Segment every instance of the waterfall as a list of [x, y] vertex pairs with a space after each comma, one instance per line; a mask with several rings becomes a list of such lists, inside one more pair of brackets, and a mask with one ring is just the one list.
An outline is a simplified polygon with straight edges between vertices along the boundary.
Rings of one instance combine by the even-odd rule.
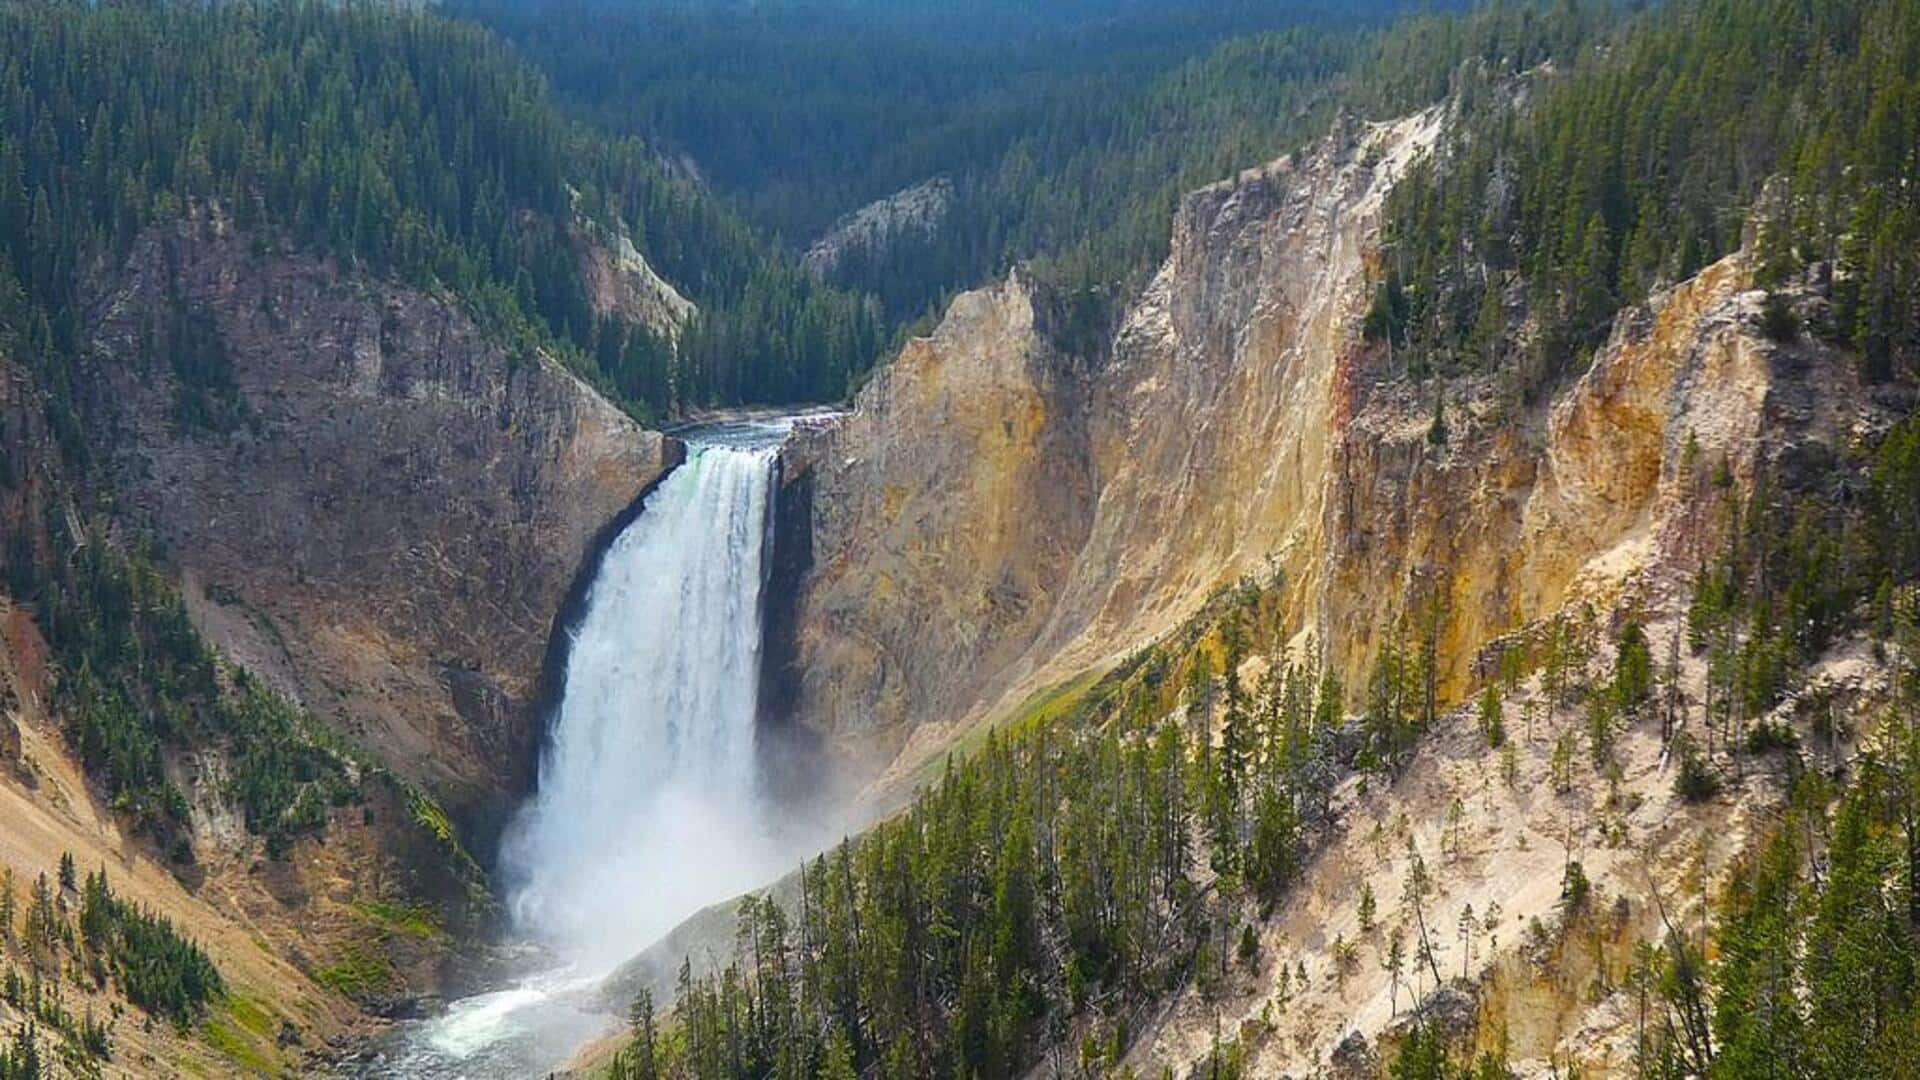
[[690, 440], [688, 458], [649, 495], [640, 513], [606, 550], [571, 641], [560, 699], [540, 765], [538, 791], [509, 829], [503, 852], [512, 913], [522, 930], [554, 947], [579, 967], [605, 969], [638, 951], [702, 906], [763, 883], [783, 866], [760, 813], [754, 731], [762, 638], [761, 616], [777, 445], [767, 445], [776, 432], [724, 430], [704, 444]]

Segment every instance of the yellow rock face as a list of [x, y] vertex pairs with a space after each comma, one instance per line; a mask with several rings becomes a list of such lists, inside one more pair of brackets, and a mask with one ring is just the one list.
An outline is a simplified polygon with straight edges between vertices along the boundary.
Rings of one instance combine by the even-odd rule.
[[[1777, 347], [1756, 332], [1759, 301], [1745, 256], [1730, 256], [1626, 315], [1585, 373], [1544, 404], [1504, 406], [1494, 377], [1463, 377], [1447, 383], [1449, 440], [1428, 442], [1436, 384], [1410, 381], [1384, 347], [1361, 339], [1383, 196], [1444, 126], [1437, 109], [1390, 124], [1338, 131], [1316, 149], [1191, 194], [1177, 212], [1168, 260], [1122, 322], [1109, 360], [1096, 370], [1054, 353], [1034, 327], [1034, 301], [1020, 281], [959, 298], [934, 336], [912, 343], [837, 425], [809, 436], [797, 458], [814, 481], [814, 566], [798, 602], [805, 688], [796, 712], [819, 729], [898, 752], [893, 778], [906, 778], [971, 724], [1007, 712], [1038, 689], [1114, 660], [1177, 624], [1219, 587], [1247, 575], [1284, 575], [1294, 640], [1357, 686], [1393, 628], [1436, 601], [1442, 696], [1458, 699], [1490, 641], [1579, 600], [1606, 606], [1628, 593], [1671, 594], [1696, 567], [1731, 498], [1743, 491], [1781, 418], [1772, 415]], [[1812, 345], [1797, 345], [1798, 383], [1844, 387], [1847, 366]], [[1839, 425], [1838, 405], [1795, 414], [1813, 427]]]
[[1330, 533], [1320, 627], [1334, 659], [1352, 675], [1360, 672], [1378, 649], [1383, 613], [1403, 611], [1408, 598], [1441, 588], [1445, 608], [1439, 651], [1444, 686], [1458, 696], [1479, 650], [1495, 637], [1581, 600], [1608, 607], [1631, 585], [1673, 587], [1672, 574], [1658, 583], [1646, 575], [1654, 568], [1692, 570], [1718, 507], [1701, 481], [1708, 462], [1726, 461], [1739, 476], [1750, 475], [1768, 380], [1765, 350], [1742, 319], [1758, 300], [1741, 294], [1750, 274], [1737, 255], [1653, 299], [1647, 312], [1626, 317], [1588, 371], [1547, 406], [1524, 415], [1495, 417], [1484, 400], [1456, 413], [1447, 447], [1429, 447], [1417, 403], [1382, 394], [1364, 405], [1343, 438], [1335, 480], [1344, 488]]
[[1076, 446], [1075, 418], [1063, 412], [1083, 395], [1074, 366], [1052, 353], [1035, 333], [1032, 298], [1017, 278], [998, 288], [960, 296], [933, 337], [915, 341], [861, 393], [858, 408], [828, 428], [801, 432], [787, 466], [812, 478], [813, 560], [797, 648], [804, 716], [819, 726], [885, 752], [890, 738], [977, 695], [993, 676], [1016, 659], [1044, 620], [1085, 527], [1092, 484]]

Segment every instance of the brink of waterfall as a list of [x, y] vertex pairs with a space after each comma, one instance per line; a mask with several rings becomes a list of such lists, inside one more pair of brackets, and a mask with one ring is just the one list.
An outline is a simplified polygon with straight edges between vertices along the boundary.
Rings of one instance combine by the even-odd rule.
[[541, 762], [537, 793], [511, 825], [503, 851], [512, 914], [521, 930], [551, 946], [582, 970], [605, 970], [652, 942], [682, 919], [707, 904], [761, 884], [780, 870], [786, 858], [766, 836], [754, 744], [763, 602], [778, 440], [785, 428], [730, 425], [690, 436], [688, 459], [649, 495], [640, 513], [605, 551], [571, 640], [562, 691]]

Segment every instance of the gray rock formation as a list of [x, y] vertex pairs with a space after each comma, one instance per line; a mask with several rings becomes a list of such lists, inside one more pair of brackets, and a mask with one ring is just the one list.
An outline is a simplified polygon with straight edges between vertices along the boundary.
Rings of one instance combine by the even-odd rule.
[[816, 276], [829, 275], [849, 251], [859, 248], [877, 248], [906, 233], [926, 234], [937, 228], [945, 216], [953, 197], [952, 183], [944, 177], [934, 177], [866, 205], [845, 216], [828, 231], [812, 243], [802, 257], [803, 265]]

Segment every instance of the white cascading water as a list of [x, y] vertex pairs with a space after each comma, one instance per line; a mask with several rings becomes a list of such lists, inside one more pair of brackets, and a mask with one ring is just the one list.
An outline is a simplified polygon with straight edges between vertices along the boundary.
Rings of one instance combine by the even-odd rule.
[[510, 900], [517, 923], [582, 968], [608, 968], [649, 944], [702, 905], [760, 884], [775, 867], [758, 802], [755, 726], [762, 637], [761, 614], [776, 447], [691, 446], [688, 458], [648, 498], [642, 512], [606, 551], [571, 642], [562, 697], [540, 768], [538, 793], [513, 826], [504, 852], [515, 887]]
[[772, 491], [779, 446], [792, 421], [785, 418], [714, 425], [688, 436], [688, 457], [647, 498], [641, 512], [605, 551], [571, 639], [560, 703], [550, 723], [536, 794], [507, 830], [501, 854], [510, 907], [520, 930], [560, 955], [561, 965], [531, 974], [512, 986], [455, 1001], [444, 1015], [406, 1033], [366, 1074], [470, 1080], [544, 1074], [613, 1022], [582, 999], [599, 978], [704, 906], [763, 884], [791, 865], [796, 853], [761, 801], [755, 734]]

